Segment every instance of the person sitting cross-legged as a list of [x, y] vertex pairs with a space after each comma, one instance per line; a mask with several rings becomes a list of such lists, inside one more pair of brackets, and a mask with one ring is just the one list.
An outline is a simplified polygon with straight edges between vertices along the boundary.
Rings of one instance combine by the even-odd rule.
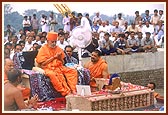
[[135, 37], [135, 32], [133, 31], [131, 32], [130, 33], [130, 38], [127, 39], [129, 49], [130, 47], [131, 49], [131, 51], [134, 52], [138, 52], [139, 46], [138, 38], [137, 40]]
[[102, 51], [102, 55], [116, 55], [117, 53], [116, 54], [116, 49], [114, 47], [113, 42], [109, 39], [110, 35], [108, 32], [104, 34], [104, 40], [103, 38], [100, 42], [100, 50]]
[[84, 68], [85, 68], [89, 69], [90, 73], [90, 83], [91, 89], [92, 91], [96, 91], [96, 90], [98, 87], [96, 83], [95, 77], [96, 78], [103, 78], [108, 79], [110, 75], [108, 71], [108, 65], [105, 60], [101, 58], [101, 52], [99, 50], [95, 50], [92, 52], [91, 59], [91, 60], [86, 63], [85, 62]]
[[127, 42], [125, 38], [125, 34], [119, 34], [119, 39], [115, 42], [114, 46], [117, 50], [117, 53], [120, 54], [124, 55], [125, 54], [130, 54], [131, 50], [131, 48], [128, 48], [128, 46]]
[[65, 55], [63, 50], [58, 46], [56, 44], [58, 36], [58, 33], [54, 32], [48, 32], [47, 35], [47, 44], [43, 45], [40, 49], [36, 57], [36, 61], [40, 68], [42, 68], [45, 72], [45, 76], [49, 77], [53, 86], [54, 87], [56, 91], [60, 92], [62, 96], [65, 96], [72, 93], [75, 94], [76, 94], [77, 76], [77, 70], [70, 68], [64, 66], [64, 59]]
[[146, 52], [153, 52], [153, 53], [157, 51], [157, 49], [154, 44], [154, 40], [150, 37], [151, 35], [151, 33], [150, 32], [146, 32], [146, 37], [143, 38], [142, 41], [141, 45], [143, 46], [143, 50]]

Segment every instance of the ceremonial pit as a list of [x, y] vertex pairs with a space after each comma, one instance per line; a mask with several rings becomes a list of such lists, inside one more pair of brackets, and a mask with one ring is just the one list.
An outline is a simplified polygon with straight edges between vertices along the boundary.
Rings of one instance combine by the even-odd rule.
[[81, 111], [123, 111], [127, 110], [126, 111], [135, 109], [140, 108], [152, 106], [154, 103], [154, 98], [153, 91], [149, 90], [142, 86], [138, 86], [130, 83], [122, 83], [122, 87], [120, 92], [119, 93], [104, 91], [93, 92], [91, 96], [83, 96], [77, 95], [67, 96], [66, 99], [66, 109], [69, 111], [73, 110], [73, 109]]

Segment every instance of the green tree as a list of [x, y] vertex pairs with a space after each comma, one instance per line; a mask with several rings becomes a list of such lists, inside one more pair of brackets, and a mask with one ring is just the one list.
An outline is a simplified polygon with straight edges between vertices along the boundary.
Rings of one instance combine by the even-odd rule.
[[12, 9], [11, 5], [9, 4], [4, 4], [4, 14], [10, 14]]
[[37, 14], [37, 10], [35, 9], [29, 9], [25, 11], [24, 14], [24, 15], [28, 16], [32, 16], [33, 14]]
[[15, 29], [17, 31], [22, 28], [22, 24], [23, 16], [21, 15], [17, 12], [13, 12], [9, 14], [4, 14], [4, 29], [6, 29], [6, 27], [8, 24], [12, 26], [11, 27]]

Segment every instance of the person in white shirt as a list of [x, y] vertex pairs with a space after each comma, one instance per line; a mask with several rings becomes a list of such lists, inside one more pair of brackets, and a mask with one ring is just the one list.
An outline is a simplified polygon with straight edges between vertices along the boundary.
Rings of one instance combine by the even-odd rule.
[[155, 26], [154, 31], [155, 29], [154, 36], [155, 44], [157, 47], [161, 47], [163, 41], [164, 33], [164, 25], [162, 21], [161, 20], [159, 21], [157, 26]]
[[96, 16], [94, 16], [92, 22], [95, 22], [96, 20], [96, 22], [103, 19], [100, 17], [100, 13], [98, 12], [96, 12]]
[[47, 16], [44, 16], [44, 18], [42, 18], [41, 22], [42, 28], [42, 32], [49, 32], [49, 20], [47, 20]]
[[65, 16], [62, 21], [62, 22], [64, 26], [64, 32], [68, 32], [66, 31], [70, 32], [70, 17], [68, 16], [68, 12], [65, 12]]
[[160, 20], [160, 16], [158, 14], [158, 10], [156, 9], [154, 10], [154, 14], [151, 18], [151, 21], [150, 21], [153, 26], [156, 27], [154, 26], [158, 25], [158, 21]]
[[62, 49], [64, 50], [67, 45], [69, 45], [67, 41], [65, 41], [65, 37], [64, 39], [65, 34], [66, 33], [62, 32], [58, 34], [59, 38], [59, 40], [57, 42], [57, 46], [58, 46]]
[[101, 25], [98, 30], [99, 36], [100, 41], [101, 40], [104, 39], [104, 34], [108, 31], [106, 27], [106, 22], [104, 21], [102, 21], [102, 25]]
[[163, 10], [159, 10], [159, 13], [160, 19], [162, 22], [163, 24], [164, 22], [164, 17]]
[[40, 37], [41, 36], [37, 35], [36, 34], [35, 39], [33, 42], [38, 44], [41, 45], [40, 42]]
[[145, 37], [147, 35], [144, 33], [149, 32], [151, 33], [151, 37], [153, 37], [154, 29], [153, 25], [151, 25], [149, 21], [146, 21], [146, 22], [142, 29], [143, 37]]
[[41, 35], [43, 36], [40, 36], [40, 41], [37, 43], [42, 46], [46, 44], [47, 44], [46, 36], [45, 35]]
[[117, 20], [115, 23], [115, 27], [113, 27], [111, 31], [112, 33], [116, 32], [120, 34], [123, 30], [119, 25], [119, 22]]
[[115, 20], [119, 22], [119, 26], [123, 26], [125, 21], [124, 20], [122, 17], [122, 14], [120, 13], [118, 14], [118, 18]]
[[24, 51], [30, 51], [31, 47], [33, 47], [33, 37], [32, 36], [28, 36], [27, 41], [25, 44], [25, 46], [23, 50]]
[[87, 30], [92, 31], [90, 24], [87, 18], [86, 17], [82, 17], [84, 16], [80, 13], [78, 13], [78, 17], [80, 20], [80, 25], [78, 25], [85, 29], [89, 29]]
[[24, 19], [22, 23], [23, 27], [24, 34], [26, 34], [26, 31], [30, 31], [30, 27], [31, 25], [30, 21], [29, 21], [27, 16], [24, 16]]
[[144, 22], [140, 21], [139, 20], [138, 25], [135, 26], [138, 28], [138, 32], [142, 32], [143, 24], [143, 23]]
[[107, 30], [108, 33], [111, 33], [111, 30], [112, 26], [109, 22], [108, 20], [105, 21]]
[[126, 32], [128, 27], [129, 27], [128, 24], [128, 23], [129, 22], [125, 21], [123, 26], [121, 26], [122, 30], [122, 32]]

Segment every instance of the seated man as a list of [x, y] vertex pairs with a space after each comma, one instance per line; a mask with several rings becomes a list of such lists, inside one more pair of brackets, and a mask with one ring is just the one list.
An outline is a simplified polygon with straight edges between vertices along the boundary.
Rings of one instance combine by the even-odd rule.
[[[153, 82], [149, 82], [147, 86], [149, 89], [154, 90], [156, 86], [157, 85]], [[160, 96], [160, 94], [156, 92], [154, 92], [154, 96], [155, 98], [159, 98]]]
[[66, 45], [68, 46], [65, 46], [65, 56], [64, 60], [65, 64], [67, 63], [71, 63], [78, 64], [78, 60], [72, 56], [73, 49], [70, 45]]
[[138, 52], [139, 47], [139, 43], [137, 39], [135, 37], [135, 32], [133, 31], [131, 32], [130, 33], [130, 38], [127, 39], [128, 47], [132, 49], [130, 50], [133, 52]]
[[124, 55], [125, 54], [130, 54], [131, 52], [131, 48], [128, 47], [128, 44], [125, 38], [125, 34], [119, 34], [119, 39], [115, 42], [114, 46], [117, 50], [117, 53], [120, 54]]
[[155, 98], [157, 102], [162, 103], [164, 103], [164, 96], [161, 95], [155, 91], [154, 90], [156, 86], [157, 85], [153, 82], [149, 82], [147, 86], [148, 88], [154, 91], [154, 98]]
[[89, 85], [89, 81], [90, 77], [89, 70], [80, 66], [77, 59], [76, 58], [72, 56], [73, 48], [69, 45], [68, 44], [65, 48], [65, 53], [66, 55], [64, 59], [65, 63], [65, 66], [73, 68], [77, 70], [78, 74], [78, 83], [76, 84], [81, 85]]
[[88, 57], [90, 57], [92, 52], [97, 48], [99, 47], [98, 40], [99, 36], [97, 32], [92, 32], [92, 41], [91, 42], [87, 47], [83, 49], [82, 54], [83, 52], [82, 56], [83, 58]]
[[[4, 61], [4, 83], [8, 82], [9, 81], [7, 75], [7, 73], [13, 69], [14, 67], [14, 63], [10, 58], [6, 58]], [[30, 96], [30, 89], [28, 88], [24, 88], [20, 85], [22, 84], [18, 84], [17, 88], [19, 88], [22, 92], [22, 93], [24, 99], [28, 99]]]
[[4, 110], [7, 111], [14, 111], [24, 109], [32, 108], [36, 103], [38, 99], [38, 96], [36, 95], [29, 100], [27, 106], [24, 102], [24, 99], [21, 91], [17, 87], [18, 84], [20, 84], [22, 79], [21, 78], [22, 73], [18, 70], [17, 69], [13, 69], [7, 73], [8, 79], [9, 81], [4, 84]]
[[116, 55], [117, 53], [116, 54], [116, 49], [114, 47], [113, 42], [108, 38], [111, 36], [108, 32], [104, 34], [104, 40], [103, 38], [100, 42], [100, 48], [102, 52], [102, 55]]
[[151, 37], [151, 33], [150, 32], [146, 32], [146, 37], [142, 39], [141, 43], [142, 41], [141, 45], [143, 46], [143, 50], [146, 52], [153, 52], [153, 53], [157, 51], [157, 49], [154, 44], [154, 41]]
[[92, 91], [96, 88], [97, 88], [96, 82], [94, 78], [104, 78], [108, 79], [109, 77], [108, 66], [105, 60], [100, 57], [101, 56], [101, 52], [99, 50], [95, 50], [94, 52], [93, 50], [91, 57], [91, 61], [87, 62], [84, 66], [86, 68], [90, 70], [90, 79], [91, 77], [90, 81], [90, 85], [93, 90]]
[[71, 93], [75, 94], [76, 93], [77, 77], [77, 72], [75, 69], [69, 68], [64, 66], [64, 59], [65, 55], [63, 50], [60, 47], [56, 46], [56, 45], [58, 34], [54, 32], [49, 32], [47, 35], [47, 44], [43, 45], [40, 49], [37, 55], [36, 60], [36, 61], [40, 67], [41, 68], [45, 71], [45, 75], [50, 78], [52, 84], [56, 91], [60, 92], [63, 95], [61, 96], [65, 96]]
[[14, 68], [14, 64], [13, 61], [9, 58], [5, 58], [4, 61], [4, 81], [5, 83], [8, 82], [7, 72], [12, 70]]

